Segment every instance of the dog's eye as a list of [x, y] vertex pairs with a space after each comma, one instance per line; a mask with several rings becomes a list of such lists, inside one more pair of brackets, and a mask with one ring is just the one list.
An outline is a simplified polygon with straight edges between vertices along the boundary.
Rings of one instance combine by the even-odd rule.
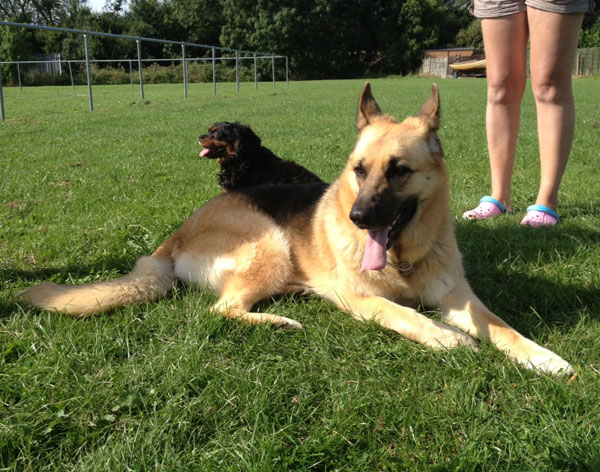
[[390, 175], [395, 176], [405, 176], [410, 174], [414, 171], [408, 167], [404, 165], [395, 163], [397, 164], [391, 164], [388, 171]]
[[366, 176], [366, 172], [362, 165], [357, 165], [359, 166], [354, 167], [354, 172], [357, 178], [361, 179], [365, 177]]

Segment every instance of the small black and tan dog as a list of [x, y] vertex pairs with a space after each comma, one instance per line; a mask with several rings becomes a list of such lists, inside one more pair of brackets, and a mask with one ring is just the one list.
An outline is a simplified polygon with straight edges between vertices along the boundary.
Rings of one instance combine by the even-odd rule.
[[231, 191], [251, 187], [270, 185], [299, 184], [318, 182], [323, 182], [319, 177], [302, 166], [291, 161], [281, 159], [261, 144], [261, 140], [249, 126], [236, 122], [219, 122], [214, 124], [209, 128], [208, 133], [199, 137], [199, 142], [203, 149], [198, 156], [210, 159], [217, 159], [220, 166], [218, 181], [223, 191]]

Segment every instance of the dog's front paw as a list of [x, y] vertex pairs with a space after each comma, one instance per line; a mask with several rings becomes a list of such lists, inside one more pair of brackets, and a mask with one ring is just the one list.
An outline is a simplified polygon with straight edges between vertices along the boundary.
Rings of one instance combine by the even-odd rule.
[[525, 360], [520, 362], [527, 367], [540, 372], [548, 373], [554, 375], [571, 375], [575, 373], [573, 367], [565, 360], [551, 351], [540, 346], [537, 346], [538, 349]]
[[477, 342], [469, 335], [459, 330], [449, 326], [444, 325], [440, 323], [440, 327], [430, 332], [427, 340], [423, 343], [434, 349], [450, 349], [462, 346], [470, 346], [477, 350]]
[[295, 320], [285, 317], [280, 317], [281, 321], [272, 323], [274, 324], [281, 328], [286, 329], [296, 329], [300, 330], [304, 329], [302, 324], [299, 322]]

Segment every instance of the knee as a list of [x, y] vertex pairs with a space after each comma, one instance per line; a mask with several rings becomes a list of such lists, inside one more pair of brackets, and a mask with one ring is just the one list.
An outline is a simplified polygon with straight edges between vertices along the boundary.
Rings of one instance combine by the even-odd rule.
[[517, 102], [520, 102], [524, 93], [524, 83], [509, 81], [496, 81], [492, 82], [488, 81], [487, 94], [487, 99], [488, 103], [496, 105], [506, 105]]
[[536, 103], [551, 104], [559, 104], [564, 103], [572, 98], [572, 94], [570, 84], [549, 79], [551, 80], [535, 81], [532, 84], [532, 89]]

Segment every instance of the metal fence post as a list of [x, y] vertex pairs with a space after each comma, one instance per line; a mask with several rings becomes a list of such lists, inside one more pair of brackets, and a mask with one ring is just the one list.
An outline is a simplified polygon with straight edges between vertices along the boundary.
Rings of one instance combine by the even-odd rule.
[[235, 57], [235, 62], [236, 82], [236, 91], [238, 94], [240, 90], [239, 71], [239, 54], [236, 50]]
[[133, 92], [134, 87], [133, 82], [132, 62], [130, 59], [129, 62], [129, 69], [130, 77], [131, 91]]
[[18, 81], [20, 92], [22, 92], [22, 85], [20, 71], [19, 63], [17, 60], [17, 65]]
[[215, 50], [216, 49], [212, 48], [212, 66], [213, 86], [213, 95], [216, 95], [216, 73], [215, 54]]
[[254, 76], [255, 86], [255, 90], [258, 90], [257, 71], [257, 59], [256, 54], [253, 54], [254, 66]]
[[86, 62], [87, 77], [88, 87], [89, 102], [90, 106], [90, 111], [94, 112], [93, 98], [92, 91], [91, 68], [89, 57], [89, 52], [88, 35], [84, 33], [84, 43]]
[[288, 56], [285, 57], [286, 76], [286, 88], [289, 88], [289, 71]]
[[184, 94], [184, 98], [187, 99], [188, 97], [187, 73], [187, 65], [185, 53], [185, 44], [182, 44], [182, 58], [183, 72]]
[[140, 39], [136, 40], [137, 45], [138, 63], [139, 73], [140, 87], [141, 99], [144, 100], [143, 76], [142, 66], [141, 55], [141, 44]]
[[72, 71], [71, 61], [69, 60], [68, 62], [70, 78], [71, 83], [72, 87], [72, 90], [75, 91], [74, 82]]
[[272, 75], [273, 85], [273, 89], [275, 89], [276, 82], [275, 79], [275, 59], [273, 55], [272, 58]]
[[1, 120], [5, 122], [5, 116], [4, 99], [2, 81], [2, 67], [0, 64], [0, 110]]

